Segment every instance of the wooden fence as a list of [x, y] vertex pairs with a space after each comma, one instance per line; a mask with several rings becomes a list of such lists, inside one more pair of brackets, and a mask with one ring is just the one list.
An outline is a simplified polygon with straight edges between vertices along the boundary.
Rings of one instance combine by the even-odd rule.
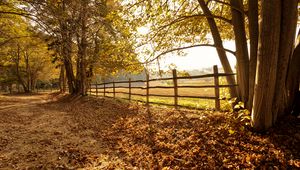
[[[218, 68], [215, 64], [213, 67], [213, 74], [209, 74], [192, 76], [185, 76], [181, 77], [177, 76], [177, 72], [174, 68], [173, 73], [173, 77], [167, 78], [162, 78], [150, 79], [148, 74], [146, 77], [146, 80], [131, 80], [129, 77], [128, 81], [108, 82], [103, 83], [99, 84], [98, 83], [90, 84], [89, 91], [90, 95], [101, 96], [107, 97], [111, 97], [115, 98], [117, 94], [123, 94], [128, 95], [128, 98], [121, 98], [123, 99], [135, 101], [143, 102], [147, 104], [158, 104], [163, 105], [172, 106], [176, 108], [181, 107], [186, 107], [178, 104], [178, 98], [187, 98], [204, 99], [215, 100], [215, 109], [220, 111], [220, 100], [225, 100], [220, 98], [220, 88], [228, 88], [232, 87], [237, 86], [236, 84], [232, 85], [220, 85], [219, 81], [219, 77], [234, 76], [234, 73], [231, 74], [221, 73], [218, 72]], [[178, 88], [194, 88], [198, 89], [209, 88], [214, 88], [215, 96], [195, 96], [178, 95]], [[214, 78], [214, 85], [209, 85], [179, 86], [178, 84], [178, 80], [195, 79], [200, 79], [203, 78]], [[149, 97], [165, 97], [174, 99], [174, 104], [170, 104], [154, 102], [149, 102]], [[173, 89], [175, 95], [151, 94], [149, 93], [149, 89]], [[159, 81], [165, 81], [168, 80], [173, 80], [173, 86], [150, 86], [148, 82]], [[145, 90], [144, 94], [132, 93], [132, 89], [138, 89]], [[146, 101], [132, 99], [132, 96], [141, 96], [146, 98]], [[132, 86], [133, 83], [142, 83], [147, 84], [142, 86]], [[128, 92], [115, 91], [120, 88], [124, 89], [125, 88]], [[126, 84], [129, 86], [120, 86], [117, 84]], [[112, 92], [112, 96], [108, 96], [106, 95]], [[98, 90], [102, 90], [101, 92]]]

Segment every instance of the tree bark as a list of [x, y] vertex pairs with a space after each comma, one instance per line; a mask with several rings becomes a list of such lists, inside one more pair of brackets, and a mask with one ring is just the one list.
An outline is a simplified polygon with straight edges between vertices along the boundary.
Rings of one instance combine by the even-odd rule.
[[235, 38], [236, 52], [237, 63], [238, 81], [241, 100], [245, 103], [247, 103], [248, 99], [249, 89], [249, 57], [247, 45], [247, 41], [244, 22], [245, 23], [244, 17], [244, 13], [243, 13], [239, 11], [243, 11], [243, 7], [242, 0], [230, 0], [232, 17], [232, 21]]
[[[70, 19], [64, 17], [60, 20], [60, 24], [62, 43], [62, 52], [63, 60], [65, 68], [67, 81], [69, 90], [69, 93], [72, 94], [77, 93], [78, 89], [76, 89], [75, 82], [76, 84], [75, 79], [72, 62], [72, 41], [73, 31], [70, 25], [72, 24], [70, 21]], [[66, 11], [66, 5], [64, 0], [62, 3], [62, 11]]]
[[286, 80], [288, 69], [289, 62], [291, 58], [293, 52], [294, 46], [294, 42], [297, 24], [297, 20], [298, 10], [297, 8], [298, 0], [291, 0], [287, 1], [282, 1], [282, 14], [281, 21], [280, 40], [277, 69], [277, 73], [276, 84], [275, 88], [283, 90], [276, 90], [275, 93], [273, 109], [274, 117], [273, 123], [277, 120], [277, 116], [281, 116], [285, 113], [289, 113], [291, 111], [286, 110], [288, 103], [288, 96], [286, 86]]
[[38, 75], [33, 75], [32, 73], [30, 81], [31, 85], [31, 91], [34, 91], [36, 86], [37, 76]]
[[75, 80], [74, 71], [73, 73], [72, 57], [71, 52], [72, 54], [72, 34], [67, 25], [66, 21], [62, 21], [61, 26], [62, 45], [62, 54], [65, 68], [67, 81], [69, 89], [69, 93], [72, 94], [76, 93]]
[[250, 52], [249, 71], [249, 92], [248, 101], [246, 104], [247, 106], [245, 107], [249, 110], [252, 110], [253, 99], [254, 91], [255, 77], [257, 61], [258, 40], [259, 34], [258, 15], [258, 0], [248, 0], [248, 6], [249, 4], [248, 13], [249, 27], [250, 47]]
[[[297, 45], [293, 52], [293, 54], [290, 61], [288, 71], [287, 81], [286, 85], [288, 97], [287, 106], [287, 110], [289, 111], [291, 110], [295, 100], [297, 92], [299, 91], [300, 87], [299, 88], [300, 82], [300, 66], [299, 68], [300, 62], [300, 42], [297, 42]], [[298, 32], [298, 40], [300, 40], [300, 29]]]
[[[223, 47], [223, 45], [221, 37], [218, 29], [212, 14], [211, 13], [204, 0], [198, 0], [200, 7], [201, 7], [204, 14], [210, 17], [206, 17], [207, 20], [210, 27], [211, 32], [213, 37], [214, 42], [214, 46], [215, 45], [220, 48], [216, 48], [220, 60], [225, 72], [228, 73], [233, 73], [225, 51], [222, 49]], [[231, 97], [239, 97], [237, 92], [237, 88], [233, 87], [231, 87], [230, 90]], [[226, 78], [228, 83], [231, 84], [236, 84], [236, 82], [234, 76], [227, 76]]]
[[60, 79], [59, 84], [60, 88], [60, 92], [63, 93], [66, 91], [66, 87], [65, 76], [65, 72], [64, 65], [61, 65], [60, 68], [60, 74], [59, 81]]
[[259, 41], [258, 54], [258, 60], [255, 86], [254, 101], [251, 118], [254, 129], [258, 131], [263, 131], [271, 127], [274, 122], [272, 110], [275, 93], [275, 86], [277, 70], [278, 55], [279, 51], [280, 39], [281, 12], [281, 0], [273, 0], [272, 3], [267, 0], [262, 0], [262, 11], [261, 13], [262, 17]]
[[28, 87], [27, 87], [20, 74], [19, 65], [21, 56], [20, 55], [20, 47], [18, 44], [17, 49], [17, 57], [16, 55], [17, 59], [15, 60], [16, 68], [16, 72], [19, 83], [21, 84], [23, 88], [25, 93], [29, 93]]
[[[80, 36], [78, 30], [76, 32], [77, 46], [78, 48], [76, 62], [76, 83], [75, 85], [77, 89], [81, 89], [81, 74], [82, 68], [81, 70], [82, 63], [81, 65], [82, 60], [81, 49], [81, 43]], [[79, 92], [82, 90], [77, 91]]]
[[87, 67], [87, 42], [87, 6], [88, 2], [84, 0], [82, 0], [80, 5], [80, 11], [81, 11], [79, 19], [80, 21], [80, 33], [77, 33], [78, 54], [77, 61], [77, 84], [78, 92], [82, 95], [86, 95], [87, 93], [87, 73], [86, 75]]
[[32, 89], [31, 78], [30, 64], [29, 61], [29, 56], [27, 52], [25, 50], [24, 54], [26, 69], [27, 87], [29, 89], [27, 89], [29, 93]]
[[[65, 67], [66, 71], [66, 75], [69, 89], [69, 93], [71, 94], [76, 93], [76, 91], [74, 83], [75, 78], [74, 76], [72, 63], [70, 54], [68, 53], [70, 52], [66, 52], [66, 54], [64, 60]], [[68, 49], [64, 49], [67, 51], [68, 51]]]

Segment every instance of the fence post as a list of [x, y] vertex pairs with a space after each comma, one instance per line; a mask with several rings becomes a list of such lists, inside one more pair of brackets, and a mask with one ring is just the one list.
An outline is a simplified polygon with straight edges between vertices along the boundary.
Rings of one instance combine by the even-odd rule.
[[131, 98], [131, 78], [130, 77], [128, 83], [129, 81], [129, 87], [128, 85], [129, 89], [129, 97], [128, 95], [129, 99], [130, 102]]
[[104, 92], [103, 91], [104, 94], [104, 98], [106, 95], [106, 85], [104, 80], [103, 88]]
[[146, 77], [146, 87], [147, 85], [146, 90], [146, 104], [148, 107], [149, 103], [149, 75], [147, 72]]
[[175, 69], [172, 70], [173, 74], [173, 78], [174, 92], [174, 105], [177, 110], [178, 107], [178, 89], [177, 74], [177, 70]]
[[96, 97], [98, 97], [98, 83], [96, 81]]
[[113, 96], [115, 99], [115, 82], [113, 80]]
[[218, 112], [220, 109], [220, 99], [219, 84], [219, 80], [218, 69], [217, 65], [215, 65], [213, 66], [214, 76], [215, 92], [215, 107]]

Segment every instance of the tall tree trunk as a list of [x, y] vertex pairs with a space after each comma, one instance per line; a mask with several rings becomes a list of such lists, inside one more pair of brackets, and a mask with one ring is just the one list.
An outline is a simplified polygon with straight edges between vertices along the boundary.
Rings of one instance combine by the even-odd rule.
[[273, 125], [273, 116], [272, 109], [275, 93], [275, 86], [277, 70], [278, 55], [280, 42], [280, 35], [281, 13], [281, 0], [273, 0], [272, 3], [267, 0], [262, 0], [262, 11], [261, 13], [262, 17], [259, 41], [258, 54], [258, 60], [255, 87], [254, 102], [252, 110], [252, 124], [255, 130], [259, 131], [263, 131], [267, 129]]
[[249, 4], [248, 13], [249, 27], [250, 47], [250, 53], [249, 72], [249, 92], [248, 101], [246, 104], [246, 106], [248, 110], [252, 110], [252, 106], [253, 102], [254, 91], [255, 77], [257, 60], [258, 40], [259, 34], [258, 15], [258, 0], [248, 0], [248, 6]]
[[81, 23], [81, 54], [82, 58], [81, 63], [81, 93], [82, 95], [86, 95], [87, 93], [87, 74], [86, 76], [87, 66], [87, 45], [87, 8], [88, 3], [86, 0], [82, 0], [81, 3], [82, 14]]
[[294, 50], [294, 41], [297, 23], [297, 8], [298, 0], [292, 0], [288, 1], [280, 0], [275, 0], [271, 3], [266, 0], [262, 1], [262, 20], [260, 34], [258, 56], [258, 60], [256, 80], [253, 109], [252, 110], [252, 122], [255, 129], [259, 131], [261, 130], [265, 130], [273, 125], [276, 121], [277, 117], [289, 112], [290, 106], [295, 99], [293, 93], [299, 90], [299, 75], [300, 70], [299, 47]]
[[20, 55], [20, 47], [18, 43], [17, 48], [17, 57], [16, 55], [17, 59], [15, 60], [16, 68], [16, 72], [18, 80], [18, 81], [22, 86], [24, 90], [25, 93], [29, 93], [28, 87], [27, 87], [20, 74], [19, 65], [21, 56]]
[[30, 69], [29, 56], [27, 52], [25, 50], [24, 55], [26, 68], [27, 84], [28, 90], [30, 93], [31, 89], [31, 75], [30, 71], [31, 73]]
[[90, 81], [94, 74], [94, 66], [95, 64], [91, 62], [95, 60], [99, 57], [98, 53], [99, 55], [100, 48], [100, 44], [98, 36], [96, 35], [94, 38], [94, 43], [95, 45], [92, 57], [87, 64], [88, 69], [87, 73], [87, 77], [88, 81]]
[[78, 89], [78, 93], [79, 93], [82, 95], [86, 95], [87, 89], [87, 74], [86, 76], [87, 66], [86, 60], [87, 54], [87, 20], [87, 6], [88, 2], [86, 0], [82, 0], [80, 5], [80, 11], [81, 11], [79, 19], [80, 21], [80, 32], [77, 32], [78, 55], [77, 60], [77, 82], [76, 84]]
[[66, 72], [66, 76], [69, 89], [69, 93], [72, 94], [76, 93], [77, 89], [76, 91], [75, 82], [75, 77], [73, 72], [73, 68], [70, 54], [67, 54], [65, 58], [64, 57], [64, 61]]
[[73, 94], [77, 92], [75, 85], [75, 78], [73, 70], [71, 52], [72, 54], [72, 33], [69, 32], [67, 25], [66, 27], [66, 23], [62, 23], [61, 28], [62, 26], [62, 40], [63, 38], [62, 51], [63, 59], [65, 68], [67, 81], [70, 95], [71, 94]]
[[[211, 13], [204, 0], [198, 0], [200, 7], [201, 7], [204, 14], [210, 17], [206, 17], [207, 20], [210, 27], [211, 32], [213, 37], [214, 42], [215, 43], [213, 44], [220, 48], [218, 48], [216, 49], [222, 65], [226, 73], [233, 73], [225, 51], [225, 50], [221, 49], [223, 48], [223, 45], [221, 37], [218, 29], [212, 14]], [[228, 83], [231, 84], [236, 84], [236, 82], [234, 76], [227, 76], [226, 78]], [[238, 95], [237, 91], [235, 87], [231, 87], [233, 88], [230, 88], [230, 93], [232, 97], [238, 97]]]
[[36, 82], [37, 76], [32, 74], [31, 75], [31, 80], [30, 78], [31, 88], [30, 87], [31, 91], [34, 91], [36, 86]]
[[244, 13], [240, 12], [245, 10], [243, 8], [243, 4], [242, 0], [230, 0], [232, 17], [233, 30], [234, 30], [235, 37], [236, 53], [237, 63], [238, 81], [241, 100], [245, 103], [247, 103], [248, 99], [249, 89], [249, 57], [247, 45], [247, 38], [246, 38], [244, 14]]
[[300, 66], [299, 68], [300, 62], [300, 29], [298, 32], [298, 40], [297, 45], [293, 52], [293, 54], [290, 60], [288, 71], [287, 81], [286, 85], [288, 97], [287, 105], [287, 109], [288, 111], [292, 109], [292, 104], [293, 106], [296, 96], [297, 92], [299, 91], [300, 79]]
[[[75, 83], [75, 79], [72, 62], [72, 41], [73, 31], [70, 25], [72, 24], [69, 20], [68, 18], [63, 18], [60, 22], [61, 35], [62, 41], [62, 52], [63, 60], [65, 68], [67, 81], [69, 90], [69, 93], [72, 94], [77, 93], [78, 89], [76, 89]], [[65, 1], [62, 1], [62, 11], [66, 11], [66, 6]]]
[[[81, 43], [79, 32], [78, 34], [78, 30], [76, 34], [77, 42], [78, 50], [77, 54], [76, 65], [76, 83], [75, 85], [77, 89], [81, 89], [81, 71], [82, 71], [81, 67], [82, 63], [81, 65], [82, 60], [81, 51], [81, 45], [80, 41]], [[80, 92], [80, 91], [81, 90], [77, 91]]]
[[[283, 89], [275, 91], [274, 103], [273, 108], [274, 118], [273, 122], [276, 122], [277, 116], [281, 116], [285, 113], [288, 103], [288, 93], [286, 87], [286, 80], [288, 69], [289, 62], [292, 56], [293, 51], [294, 47], [294, 42], [296, 30], [297, 22], [298, 9], [297, 8], [298, 0], [291, 0], [287, 1], [282, 1], [282, 11], [280, 36], [279, 55], [277, 67], [276, 89]], [[300, 67], [300, 65], [297, 66]]]
[[64, 65], [61, 65], [60, 68], [60, 75], [59, 80], [60, 92], [63, 93], [66, 91], [66, 87], [65, 72]]

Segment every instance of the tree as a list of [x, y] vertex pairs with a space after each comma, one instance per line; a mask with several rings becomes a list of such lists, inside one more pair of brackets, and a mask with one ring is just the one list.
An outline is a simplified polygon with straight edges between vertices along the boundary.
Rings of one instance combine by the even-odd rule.
[[[39, 1], [32, 0], [28, 1], [30, 7], [26, 10], [34, 14], [36, 19], [45, 30], [50, 36], [50, 44], [56, 44], [55, 48], [61, 59], [64, 65], [63, 69], [65, 70], [69, 88], [69, 92], [73, 94], [78, 94], [85, 95], [87, 91], [87, 84], [91, 79], [95, 69], [95, 65], [99, 65], [99, 62], [107, 62], [100, 56], [106, 55], [105, 59], [110, 60], [112, 57], [114, 62], [118, 59], [120, 64], [124, 65], [137, 60], [132, 49], [131, 34], [123, 20], [116, 12], [118, 9], [118, 4], [113, 1], [90, 1], [92, 0], [81, 1], [77, 0], [73, 1], [64, 0], [60, 1]], [[128, 49], [125, 54], [121, 53], [118, 54], [118, 58], [115, 58], [109, 53], [111, 49], [100, 49], [100, 46], [105, 47], [109, 47], [105, 44], [109, 42], [111, 46], [123, 44], [120, 48]], [[117, 65], [115, 69], [122, 69]], [[105, 66], [105, 64], [101, 64], [101, 66]], [[101, 54], [102, 51], [106, 53]]]
[[46, 74], [48, 75], [44, 77], [51, 78], [56, 74], [50, 75], [54, 72], [54, 68], [51, 63], [51, 51], [47, 50], [47, 45], [34, 30], [32, 26], [27, 20], [23, 18], [21, 10], [16, 9], [16, 6], [20, 4], [13, 1], [7, 1], [9, 2], [0, 5], [0, 9], [1, 33], [0, 41], [1, 57], [1, 70], [4, 70], [4, 73], [2, 83], [9, 83], [9, 85], [16, 84], [21, 84], [25, 92], [30, 92], [35, 89], [36, 84], [37, 80], [42, 78], [45, 79], [43, 76]]
[[[5, 79], [6, 80], [12, 79], [10, 77], [15, 77], [16, 82], [22, 85], [24, 91], [28, 93], [35, 89], [37, 80], [42, 77], [53, 78], [56, 76], [54, 67], [51, 62], [50, 53], [47, 48], [47, 45], [42, 40], [35, 38], [31, 38], [27, 37], [27, 38], [18, 39], [18, 41], [11, 42], [6, 45], [6, 50], [3, 55], [4, 57], [1, 58], [3, 69], [9, 68], [10, 72]], [[48, 76], [43, 75], [47, 74]], [[4, 47], [1, 48], [4, 49]]]
[[291, 61], [299, 60], [299, 56], [297, 50], [298, 46], [294, 51], [294, 39], [296, 30], [297, 18], [297, 6], [298, 2], [297, 0], [285, 1], [278, 0], [272, 4], [267, 1], [262, 1], [262, 8], [261, 25], [258, 50], [257, 76], [255, 84], [254, 101], [252, 113], [252, 119], [253, 125], [256, 130], [265, 130], [272, 126], [276, 123], [277, 117], [282, 115], [291, 111], [290, 106], [294, 100], [294, 94], [296, 94], [299, 89], [299, 75], [295, 76], [294, 86], [298, 87], [298, 89], [291, 89], [286, 85], [292, 82], [287, 82], [289, 74], [295, 74], [287, 68], [294, 68], [298, 65], [298, 69], [292, 71], [299, 72], [299, 62], [292, 63]]
[[[292, 55], [294, 50], [293, 41], [296, 32], [297, 16], [297, 0], [286, 2], [280, 0], [268, 7], [268, 1], [264, 0], [260, 1], [256, 0], [242, 1], [244, 0], [198, 0], [198, 5], [193, 2], [179, 1], [160, 3], [158, 2], [154, 3], [139, 1], [128, 4], [129, 8], [144, 9], [144, 13], [141, 17], [145, 25], [150, 25], [150, 33], [145, 37], [155, 45], [154, 51], [164, 51], [158, 55], [154, 55], [156, 59], [167, 53], [194, 47], [203, 46], [214, 46], [218, 50], [219, 58], [224, 61], [227, 57], [224, 51], [228, 51], [222, 45], [222, 40], [230, 39], [235, 41], [236, 47], [235, 55], [237, 60], [237, 81], [239, 85], [238, 95], [238, 99], [245, 103], [247, 108], [252, 111], [252, 122], [256, 130], [264, 130], [273, 125], [276, 121], [278, 116], [290, 112], [290, 106], [293, 101], [293, 95], [299, 87], [299, 82], [293, 81], [291, 77], [299, 79], [294, 73], [300, 70], [295, 65], [298, 57]], [[215, 43], [207, 44], [206, 38], [209, 29]], [[225, 72], [231, 72], [226, 63], [222, 62]], [[233, 34], [224, 35], [224, 32], [230, 32], [233, 28]], [[175, 45], [180, 46], [182, 45], [187, 47], [169, 48]], [[204, 24], [203, 18], [206, 18], [208, 24]], [[258, 21], [259, 15], [262, 21], [259, 25]], [[248, 53], [248, 44], [250, 47], [250, 56]], [[259, 3], [263, 6], [259, 10]], [[151, 18], [145, 20], [144, 16]], [[246, 43], [250, 39], [250, 44]], [[275, 89], [281, 89], [276, 92]], [[155, 61], [151, 59], [147, 61]]]

